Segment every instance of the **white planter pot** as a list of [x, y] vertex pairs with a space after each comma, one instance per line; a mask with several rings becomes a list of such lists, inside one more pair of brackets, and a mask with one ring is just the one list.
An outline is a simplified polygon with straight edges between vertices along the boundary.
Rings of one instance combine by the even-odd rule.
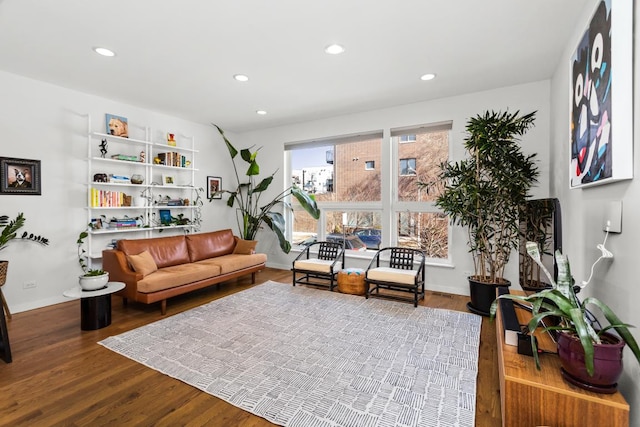
[[109, 273], [104, 274], [99, 276], [79, 276], [79, 283], [82, 289], [87, 291], [96, 290], [104, 288], [107, 284], [109, 279]]
[[134, 197], [133, 200], [133, 205], [136, 207], [145, 207], [147, 204], [147, 199], [143, 197]]

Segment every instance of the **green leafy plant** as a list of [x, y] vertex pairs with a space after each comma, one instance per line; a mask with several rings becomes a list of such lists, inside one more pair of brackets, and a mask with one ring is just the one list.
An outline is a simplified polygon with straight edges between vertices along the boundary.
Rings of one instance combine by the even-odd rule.
[[[561, 331], [577, 337], [580, 341], [585, 354], [585, 367], [589, 375], [594, 376], [594, 343], [602, 344], [601, 335], [611, 329], [615, 330], [623, 341], [629, 346], [640, 364], [640, 348], [628, 329], [632, 326], [621, 321], [611, 308], [595, 297], [589, 297], [580, 302], [575, 293], [568, 258], [557, 250], [555, 256], [558, 269], [558, 279], [556, 283], [541, 262], [537, 242], [527, 242], [527, 251], [533, 260], [539, 264], [552, 285], [552, 289], [546, 289], [528, 296], [509, 294], [500, 295], [493, 303], [490, 310], [490, 315], [493, 320], [496, 313], [499, 299], [509, 299], [530, 304], [532, 312], [532, 316], [528, 324], [528, 329], [531, 335], [531, 343], [537, 368], [540, 369], [536, 340], [532, 334], [539, 326], [545, 331]], [[610, 324], [597, 330], [593, 326], [588, 307], [597, 307]], [[546, 323], [544, 319], [556, 321]]]
[[438, 186], [441, 190], [435, 204], [449, 217], [452, 223], [467, 228], [469, 248], [474, 260], [475, 280], [484, 283], [502, 283], [505, 266], [508, 262], [512, 249], [518, 249], [519, 239], [519, 208], [529, 196], [530, 187], [538, 180], [539, 172], [534, 160], [536, 154], [526, 155], [522, 153], [518, 139], [534, 124], [535, 112], [520, 116], [518, 111], [512, 114], [491, 111], [469, 119], [466, 127], [467, 135], [464, 146], [468, 158], [460, 161], [443, 163], [438, 179], [434, 182], [419, 182], [419, 186], [428, 188]]
[[[78, 262], [83, 272], [83, 276], [88, 277], [95, 276], [99, 276], [107, 273], [101, 269], [90, 269], [88, 262], [89, 262], [87, 253], [84, 247], [84, 241], [87, 236], [88, 238], [88, 231], [85, 230], [80, 233], [77, 239]], [[91, 223], [87, 226], [91, 227]]]
[[[318, 219], [320, 213], [313, 195], [309, 194], [302, 189], [294, 185], [281, 192], [273, 199], [266, 204], [261, 206], [260, 201], [261, 196], [269, 187], [272, 182], [277, 171], [256, 183], [256, 178], [260, 172], [260, 168], [256, 160], [259, 148], [253, 152], [249, 149], [243, 149], [239, 152], [226, 138], [222, 129], [214, 124], [224, 141], [231, 158], [236, 178], [237, 186], [234, 190], [221, 190], [217, 193], [229, 193], [227, 205], [238, 209], [239, 214], [237, 218], [239, 233], [244, 240], [255, 240], [256, 235], [262, 224], [266, 224], [278, 237], [280, 248], [287, 254], [292, 246], [285, 236], [285, 222], [283, 214], [274, 209], [279, 206], [288, 209], [293, 209], [287, 200], [290, 195], [296, 198], [300, 204], [314, 219]], [[236, 158], [238, 154], [248, 166], [245, 173], [247, 180], [241, 182], [236, 163]]]
[[[24, 225], [26, 221], [23, 213], [18, 213], [17, 217], [9, 221], [9, 217], [5, 215], [0, 216], [0, 228], [2, 228], [2, 232], [0, 234], [0, 250], [5, 249], [10, 242], [18, 237], [18, 232]], [[41, 244], [45, 246], [49, 244], [49, 240], [45, 237], [24, 231], [19, 239], [27, 240]]]

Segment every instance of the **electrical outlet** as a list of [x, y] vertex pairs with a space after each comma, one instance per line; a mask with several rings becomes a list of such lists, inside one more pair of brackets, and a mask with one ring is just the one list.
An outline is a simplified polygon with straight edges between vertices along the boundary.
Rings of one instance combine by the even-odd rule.
[[475, 272], [471, 271], [464, 271], [463, 273], [465, 277], [475, 276]]
[[37, 283], [34, 281], [30, 281], [28, 282], [24, 282], [23, 287], [23, 289], [30, 289], [37, 288]]

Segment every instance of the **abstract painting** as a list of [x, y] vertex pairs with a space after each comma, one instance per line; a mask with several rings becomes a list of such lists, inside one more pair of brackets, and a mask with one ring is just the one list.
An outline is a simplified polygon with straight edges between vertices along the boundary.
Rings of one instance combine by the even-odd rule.
[[632, 3], [625, 0], [600, 0], [592, 17], [571, 59], [570, 71], [571, 77], [570, 140], [571, 144], [570, 187], [575, 188], [633, 178], [632, 151], [633, 145], [632, 128]]

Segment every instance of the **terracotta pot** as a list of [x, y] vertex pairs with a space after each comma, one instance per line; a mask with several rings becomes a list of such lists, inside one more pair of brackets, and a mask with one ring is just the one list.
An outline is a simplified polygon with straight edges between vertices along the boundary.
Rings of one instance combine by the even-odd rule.
[[565, 380], [579, 387], [592, 391], [603, 393], [614, 393], [617, 388], [617, 382], [623, 370], [622, 356], [625, 343], [617, 337], [608, 333], [601, 334], [602, 344], [594, 344], [594, 375], [590, 376], [586, 371], [584, 350], [579, 339], [574, 335], [560, 332], [557, 339], [558, 353], [561, 363]]
[[507, 279], [500, 283], [486, 283], [476, 280], [476, 276], [469, 276], [468, 278], [470, 289], [470, 297], [471, 301], [467, 304], [467, 307], [471, 312], [485, 316], [489, 316], [491, 305], [496, 298], [496, 291], [498, 287], [508, 287], [512, 284]]

